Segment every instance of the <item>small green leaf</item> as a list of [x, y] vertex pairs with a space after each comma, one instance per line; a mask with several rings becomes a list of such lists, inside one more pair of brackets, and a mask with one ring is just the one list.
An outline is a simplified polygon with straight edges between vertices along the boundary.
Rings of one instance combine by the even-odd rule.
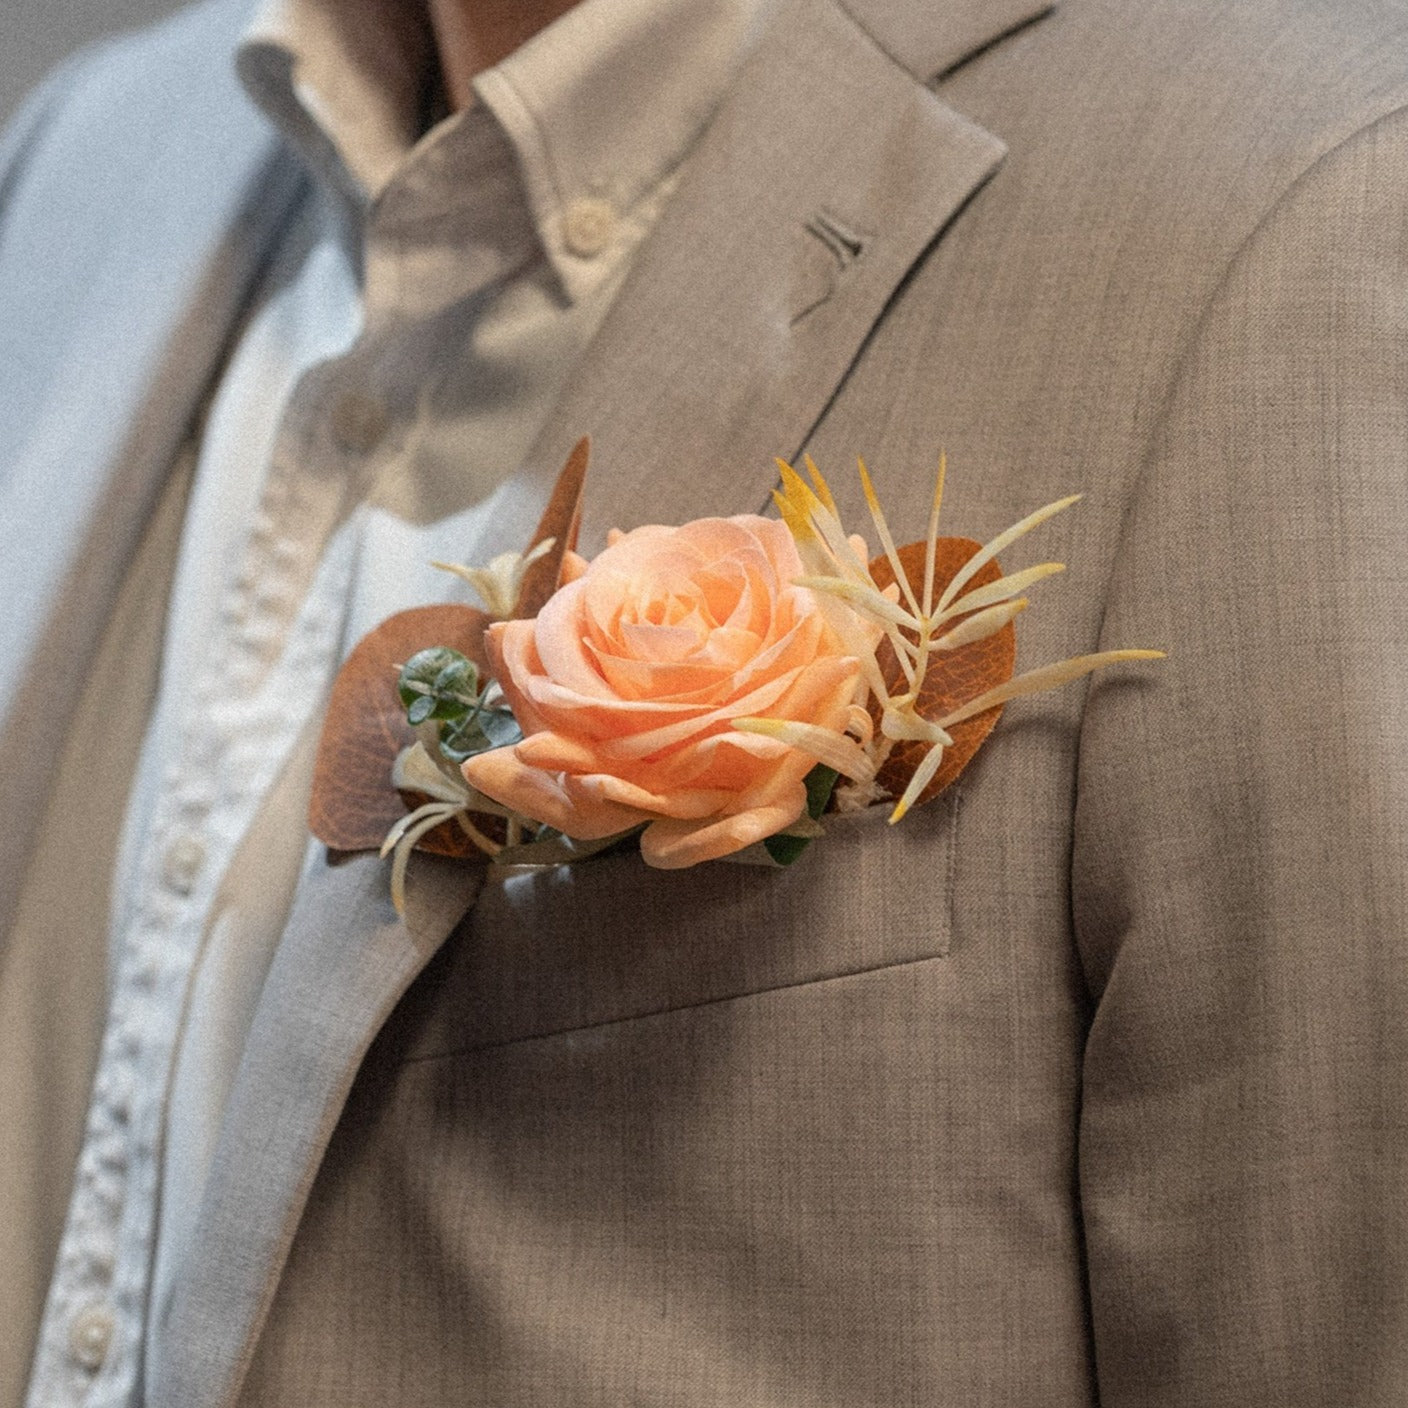
[[839, 771], [819, 763], [807, 775], [804, 781], [807, 791], [807, 811], [813, 820], [819, 820], [824, 812], [840, 776]]
[[810, 838], [778, 834], [764, 838], [763, 845], [771, 856], [779, 865], [788, 866], [797, 860], [810, 843]]
[[[471, 693], [477, 692], [477, 673], [473, 665], [461, 656], [457, 656], [442, 668], [435, 678], [433, 687], [437, 693], [451, 693], [467, 689]], [[468, 677], [466, 681], [466, 667], [468, 667]]]
[[507, 709], [484, 707], [482, 697], [474, 708], [461, 719], [445, 725], [442, 729], [440, 747], [443, 754], [455, 762], [463, 762], [468, 756], [519, 742], [523, 735], [511, 712]]
[[459, 720], [476, 707], [480, 693], [477, 668], [462, 654], [444, 647], [432, 647], [418, 652], [402, 667], [398, 682], [399, 695], [411, 723], [418, 724], [428, 719]]
[[507, 709], [486, 709], [480, 713], [480, 727], [492, 747], [508, 746], [522, 740], [523, 734], [511, 711]]
[[[839, 779], [839, 774], [835, 769], [819, 764], [809, 772], [804, 780], [807, 792], [807, 814], [815, 821], [819, 821]], [[805, 836], [789, 835], [784, 832], [765, 838], [762, 843], [775, 862], [782, 866], [790, 865], [796, 861], [814, 838]]]

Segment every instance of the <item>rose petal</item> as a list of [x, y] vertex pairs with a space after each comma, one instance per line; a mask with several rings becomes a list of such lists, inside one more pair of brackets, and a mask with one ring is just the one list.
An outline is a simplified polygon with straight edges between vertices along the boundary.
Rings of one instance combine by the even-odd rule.
[[806, 806], [806, 789], [798, 784], [793, 796], [785, 803], [724, 815], [711, 821], [693, 822], [665, 819], [654, 821], [641, 834], [641, 855], [647, 864], [659, 869], [678, 869], [726, 856], [777, 833], [796, 821]]
[[518, 746], [472, 760], [465, 773], [484, 793], [587, 841], [651, 820], [644, 849], [651, 864], [675, 867], [730, 853], [788, 826], [805, 809], [805, 778], [815, 760], [799, 748], [732, 728], [732, 719], [747, 716], [778, 718], [842, 732], [848, 723], [860, 669], [815, 593], [791, 585], [804, 568], [785, 524], [743, 514], [732, 519], [703, 519], [674, 530], [652, 526], [613, 537], [608, 548], [546, 604], [533, 624], [518, 623], [496, 634], [494, 657], [501, 681], [527, 736]]
[[648, 815], [600, 798], [569, 796], [555, 774], [521, 764], [514, 755], [515, 749], [508, 746], [468, 758], [461, 767], [466, 780], [483, 794], [529, 818], [551, 826], [578, 840], [594, 840], [630, 829], [648, 819]]
[[672, 788], [668, 791], [656, 791], [609, 773], [592, 773], [583, 775], [564, 775], [560, 782], [568, 800], [586, 805], [608, 803], [634, 809], [645, 815], [693, 819], [712, 816], [728, 808], [734, 794], [726, 790]]
[[521, 687], [531, 681], [540, 668], [533, 640], [533, 623], [527, 619], [494, 623], [485, 633], [484, 642], [491, 676], [499, 685], [520, 728], [526, 734], [547, 728], [546, 720], [533, 703], [530, 691]]
[[586, 773], [598, 770], [600, 766], [600, 752], [582, 740], [569, 737], [548, 730], [529, 735], [511, 748], [517, 761], [525, 766], [550, 772]]
[[684, 703], [722, 702], [737, 671], [708, 664], [680, 663], [653, 663], [647, 660], [627, 659], [607, 654], [589, 643], [589, 649], [596, 660], [604, 681], [621, 699]]

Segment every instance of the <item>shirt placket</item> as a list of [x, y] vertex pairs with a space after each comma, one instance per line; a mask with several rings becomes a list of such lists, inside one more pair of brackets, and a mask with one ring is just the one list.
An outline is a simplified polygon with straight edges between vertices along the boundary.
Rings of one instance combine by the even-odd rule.
[[384, 402], [365, 389], [355, 364], [326, 363], [304, 374], [290, 402], [239, 572], [222, 605], [217, 631], [192, 679], [173, 759], [164, 774], [137, 867], [135, 899], [117, 946], [110, 1007], [70, 1209], [42, 1331], [30, 1403], [109, 1405], [129, 1404], [138, 1381], [153, 1254], [163, 1126], [183, 1012], [218, 881], [335, 667], [354, 548], [349, 536], [336, 533], [361, 485], [367, 457], [388, 429]]

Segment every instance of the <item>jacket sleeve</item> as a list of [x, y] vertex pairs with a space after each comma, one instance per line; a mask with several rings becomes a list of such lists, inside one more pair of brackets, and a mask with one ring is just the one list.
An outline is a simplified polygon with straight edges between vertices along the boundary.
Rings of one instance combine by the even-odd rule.
[[1079, 1177], [1102, 1408], [1401, 1405], [1408, 1382], [1408, 111], [1398, 111], [1322, 158], [1271, 211], [1229, 269], [1182, 363], [1125, 524], [1103, 632], [1106, 645], [1164, 645], [1171, 657], [1137, 683], [1106, 679], [1092, 687], [1082, 733], [1073, 876], [1074, 922], [1094, 1006], [1084, 1064]]

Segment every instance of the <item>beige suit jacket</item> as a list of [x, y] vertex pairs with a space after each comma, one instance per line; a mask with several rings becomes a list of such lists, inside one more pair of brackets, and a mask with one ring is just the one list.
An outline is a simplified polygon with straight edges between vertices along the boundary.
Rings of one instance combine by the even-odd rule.
[[[1408, 1393], [1408, 722], [1408, 568], [1408, 13], [1372, 0], [1061, 0], [789, 0], [731, 92], [528, 463], [503, 546], [518, 545], [571, 441], [591, 431], [599, 470], [585, 531], [763, 507], [774, 455], [811, 451], [841, 484], [857, 451], [881, 474], [892, 516], [918, 536], [938, 448], [949, 451], [948, 529], [980, 538], [1072, 489], [1087, 501], [1043, 530], [1042, 552], [1075, 568], [1023, 622], [1019, 665], [1116, 644], [1166, 646], [1166, 664], [1018, 706], [948, 798], [892, 830], [879, 814], [847, 819], [788, 872], [720, 865], [663, 875], [626, 856], [498, 882], [442, 862], [417, 864], [406, 922], [395, 919], [375, 859], [328, 868], [305, 886], [265, 987], [201, 1214], [200, 1248], [168, 1308], [165, 1360], [148, 1366], [147, 1395], [160, 1408], [242, 1405], [767, 1405], [1393, 1405]], [[32, 703], [94, 641], [248, 283], [297, 188], [289, 163], [222, 71], [240, 6], [216, 0], [137, 46], [91, 60], [56, 86], [14, 145], [0, 221], [0, 457], [8, 621], [5, 874], [25, 865], [49, 785]], [[60, 467], [73, 479], [55, 525], [51, 489]]]

